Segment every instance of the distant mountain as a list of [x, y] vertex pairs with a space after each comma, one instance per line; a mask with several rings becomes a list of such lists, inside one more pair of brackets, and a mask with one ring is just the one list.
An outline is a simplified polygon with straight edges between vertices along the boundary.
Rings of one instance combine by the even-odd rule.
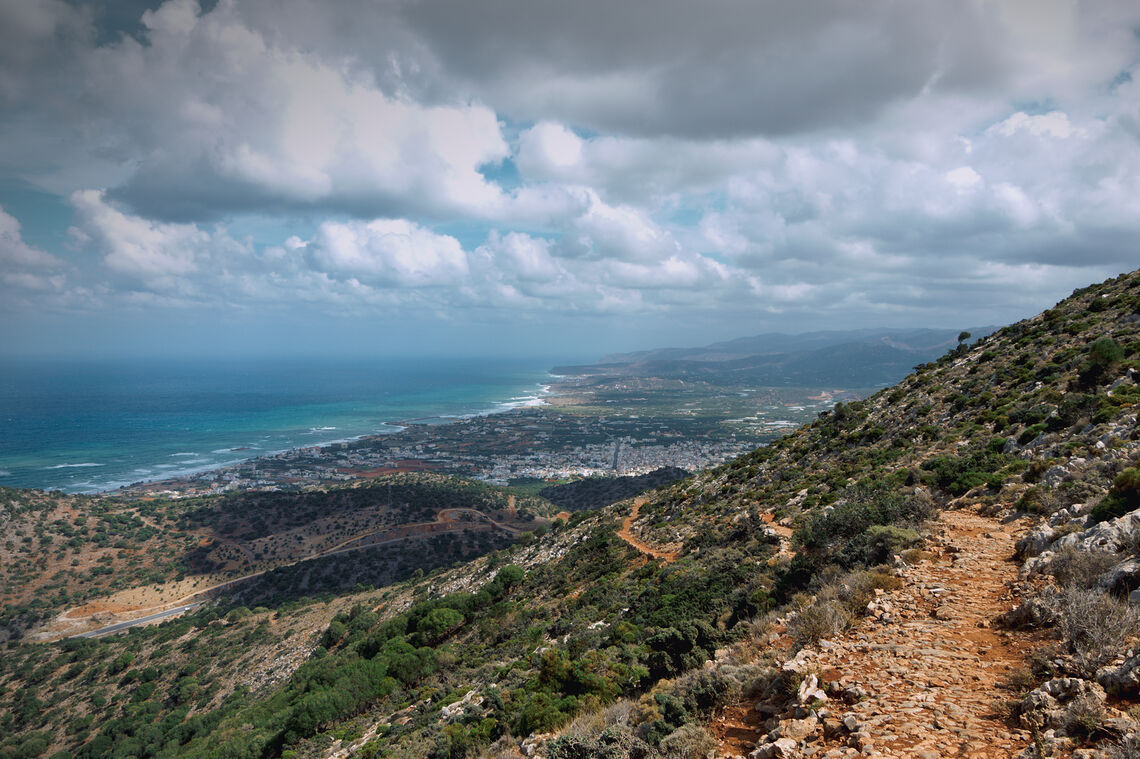
[[[960, 330], [915, 329], [903, 330], [864, 330], [814, 332], [795, 335], [770, 333], [693, 348], [667, 348], [604, 356], [597, 364], [554, 367], [554, 373], [568, 375], [632, 376], [691, 380], [730, 386], [762, 385], [767, 386], [825, 386], [870, 387], [892, 384], [907, 375], [914, 366], [934, 359], [956, 346]], [[968, 329], [974, 339], [990, 334], [993, 327]]]

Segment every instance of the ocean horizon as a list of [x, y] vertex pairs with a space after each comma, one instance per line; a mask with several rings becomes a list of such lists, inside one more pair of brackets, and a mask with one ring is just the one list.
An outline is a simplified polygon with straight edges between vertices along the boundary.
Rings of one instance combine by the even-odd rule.
[[104, 492], [137, 482], [159, 480], [231, 465], [247, 459], [296, 448], [322, 445], [366, 435], [399, 431], [399, 421], [462, 418], [540, 404], [544, 388], [554, 380], [547, 370], [558, 361], [544, 358], [229, 359], [213, 360], [85, 360], [0, 359], [0, 486], [92, 493]]

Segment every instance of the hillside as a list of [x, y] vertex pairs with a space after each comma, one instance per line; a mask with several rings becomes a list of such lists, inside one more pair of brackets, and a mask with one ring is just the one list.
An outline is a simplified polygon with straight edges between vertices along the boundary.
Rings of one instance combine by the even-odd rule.
[[640, 494], [687, 477], [691, 473], [676, 467], [664, 467], [642, 475], [615, 477], [596, 477], [586, 478], [563, 484], [548, 486], [539, 491], [539, 495], [562, 509], [573, 512], [599, 508]]
[[[403, 474], [346, 486], [302, 492], [241, 491], [230, 495], [180, 499], [98, 497], [0, 489], [0, 525], [7, 536], [0, 553], [0, 641], [18, 636], [52, 618], [45, 633], [75, 633], [189, 600], [205, 600], [208, 588], [249, 578], [240, 589], [247, 600], [259, 602], [351, 589], [356, 584], [383, 585], [408, 576], [415, 570], [446, 566], [510, 544], [518, 532], [535, 529], [555, 510], [542, 498], [520, 498], [479, 483], [439, 475]], [[375, 545], [389, 545], [382, 558], [365, 563], [355, 561], [354, 552]]]
[[1140, 625], [1124, 598], [1140, 584], [1136, 406], [1140, 398], [1140, 272], [1081, 290], [1042, 314], [950, 351], [865, 401], [838, 405], [798, 431], [735, 461], [598, 512], [584, 512], [471, 562], [388, 587], [251, 609], [234, 597], [174, 622], [93, 641], [7, 645], [0, 667], [0, 755], [100, 757], [574, 757], [827, 756], [1069, 756], [1077, 747], [1136, 757], [1140, 659], [1128, 658]]

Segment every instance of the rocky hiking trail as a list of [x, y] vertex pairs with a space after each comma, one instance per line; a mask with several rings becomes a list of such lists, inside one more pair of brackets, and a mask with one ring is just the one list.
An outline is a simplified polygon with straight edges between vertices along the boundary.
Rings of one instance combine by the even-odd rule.
[[[919, 758], [962, 757], [985, 759], [1016, 756], [1031, 743], [1031, 733], [1006, 724], [993, 703], [1010, 694], [1000, 686], [1012, 670], [1023, 665], [1036, 640], [1031, 634], [992, 629], [993, 620], [1016, 604], [1012, 590], [1019, 568], [1013, 560], [1016, 522], [1002, 523], [967, 507], [943, 512], [928, 549], [933, 556], [903, 570], [904, 587], [881, 592], [869, 607], [870, 614], [842, 635], [802, 651], [783, 668], [802, 677], [798, 709], [751, 700], [729, 708], [709, 727], [720, 742], [720, 756], [835, 757], [863, 755]], [[811, 702], [821, 694], [816, 685], [833, 694], [811, 715]], [[779, 722], [778, 741], [767, 733]]]

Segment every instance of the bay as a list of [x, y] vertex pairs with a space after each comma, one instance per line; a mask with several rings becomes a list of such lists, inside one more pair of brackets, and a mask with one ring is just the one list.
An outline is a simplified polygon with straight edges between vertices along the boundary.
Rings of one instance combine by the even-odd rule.
[[401, 420], [448, 419], [540, 403], [544, 386], [551, 380], [546, 368], [559, 362], [540, 358], [303, 359], [121, 361], [9, 360], [0, 361], [0, 485], [90, 493], [109, 490], [131, 483], [219, 467], [259, 455], [397, 430]]

